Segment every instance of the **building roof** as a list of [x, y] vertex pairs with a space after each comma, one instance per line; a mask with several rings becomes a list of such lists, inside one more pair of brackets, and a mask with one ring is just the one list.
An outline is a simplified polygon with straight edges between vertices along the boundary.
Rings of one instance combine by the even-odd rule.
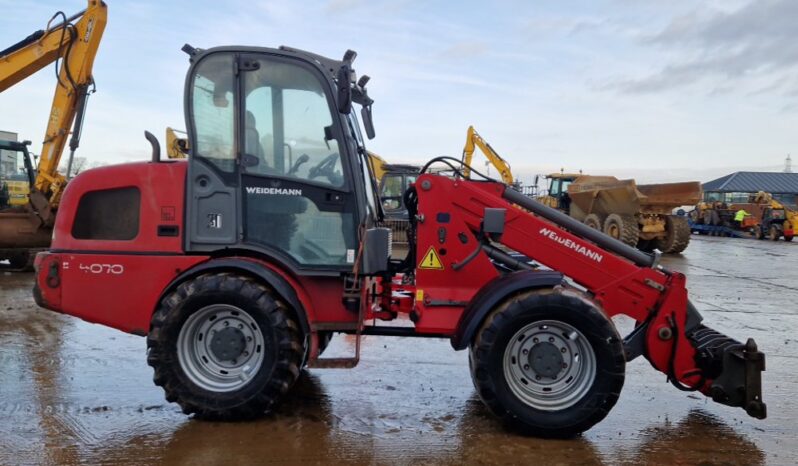
[[761, 191], [772, 193], [791, 193], [798, 194], [798, 173], [766, 172], [736, 172], [708, 182], [702, 185], [703, 191], [708, 192], [746, 192], [751, 193]]

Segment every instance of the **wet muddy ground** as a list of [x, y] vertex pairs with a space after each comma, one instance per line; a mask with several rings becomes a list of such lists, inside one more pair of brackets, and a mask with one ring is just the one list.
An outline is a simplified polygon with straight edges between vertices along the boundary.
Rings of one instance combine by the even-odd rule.
[[[664, 259], [663, 264], [686, 273], [691, 297], [711, 327], [740, 339], [754, 337], [768, 357], [763, 386], [770, 417], [762, 421], [747, 417], [741, 409], [717, 405], [700, 395], [678, 392], [642, 358], [629, 363], [626, 383], [618, 404], [604, 421], [577, 439], [561, 441], [527, 438], [505, 431], [480, 404], [469, 377], [466, 352], [453, 352], [448, 341], [366, 337], [361, 365], [352, 370], [306, 370], [289, 398], [274, 415], [249, 423], [211, 423], [186, 419], [176, 405], [166, 403], [161, 390], [153, 385], [151, 369], [145, 364], [145, 339], [38, 309], [31, 299], [32, 274], [0, 274], [0, 464], [248, 464], [253, 463], [464, 464], [533, 464], [798, 464], [798, 401], [798, 243], [696, 237], [683, 256]], [[353, 342], [340, 335], [334, 338], [329, 354], [348, 351]]]

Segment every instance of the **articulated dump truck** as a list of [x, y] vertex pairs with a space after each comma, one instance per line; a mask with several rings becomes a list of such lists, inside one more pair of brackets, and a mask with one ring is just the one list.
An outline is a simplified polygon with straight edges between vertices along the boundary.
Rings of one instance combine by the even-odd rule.
[[611, 176], [593, 176], [561, 173], [547, 176], [550, 181], [548, 193], [541, 199], [548, 205], [564, 211], [572, 217], [629, 245], [650, 253], [656, 249], [663, 253], [680, 253], [688, 246], [691, 233], [687, 217], [672, 215], [672, 211], [680, 206], [697, 204], [701, 197], [701, 187], [699, 182], [690, 182], [643, 185], [637, 185], [634, 180], [620, 180]]

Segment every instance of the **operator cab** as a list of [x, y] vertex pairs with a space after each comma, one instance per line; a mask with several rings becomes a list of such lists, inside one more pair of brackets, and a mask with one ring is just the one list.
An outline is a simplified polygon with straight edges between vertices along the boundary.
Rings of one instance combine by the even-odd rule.
[[27, 148], [31, 141], [20, 142], [4, 140], [0, 140], [0, 210], [12, 207], [20, 207], [28, 203], [29, 195], [33, 188], [35, 175], [30, 155]]
[[383, 176], [380, 182], [380, 198], [386, 218], [393, 218], [403, 219], [407, 217], [407, 207], [404, 202], [403, 196], [405, 192], [416, 180], [419, 175], [419, 167], [408, 165], [385, 165], [386, 172]]
[[192, 56], [186, 92], [186, 115], [190, 148], [187, 194], [188, 223], [185, 247], [187, 251], [215, 251], [223, 248], [252, 250], [276, 257], [293, 268], [305, 271], [344, 271], [352, 269], [360, 240], [360, 226], [373, 227], [380, 214], [376, 190], [353, 102], [359, 105], [369, 137], [373, 137], [370, 100], [365, 89], [366, 76], [357, 83], [351, 65], [356, 53], [349, 51], [341, 62], [291, 48], [228, 47], [200, 50], [186, 46], [185, 50]]
[[568, 187], [579, 175], [561, 174], [552, 174], [547, 177], [549, 179], [548, 194], [548, 201], [549, 207], [551, 207], [568, 212], [570, 205], [570, 197], [568, 194]]

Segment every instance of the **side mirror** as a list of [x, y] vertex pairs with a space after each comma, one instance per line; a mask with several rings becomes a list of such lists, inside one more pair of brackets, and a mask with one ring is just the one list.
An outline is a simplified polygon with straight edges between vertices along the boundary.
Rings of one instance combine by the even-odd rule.
[[373, 123], [371, 105], [361, 107], [361, 116], [364, 126], [365, 131], [367, 136], [371, 141], [375, 136], [375, 131]]
[[352, 92], [350, 78], [352, 74], [352, 70], [349, 64], [345, 62], [339, 69], [336, 77], [337, 85], [337, 92], [338, 110], [340, 113], [347, 114], [351, 112], [352, 102]]

